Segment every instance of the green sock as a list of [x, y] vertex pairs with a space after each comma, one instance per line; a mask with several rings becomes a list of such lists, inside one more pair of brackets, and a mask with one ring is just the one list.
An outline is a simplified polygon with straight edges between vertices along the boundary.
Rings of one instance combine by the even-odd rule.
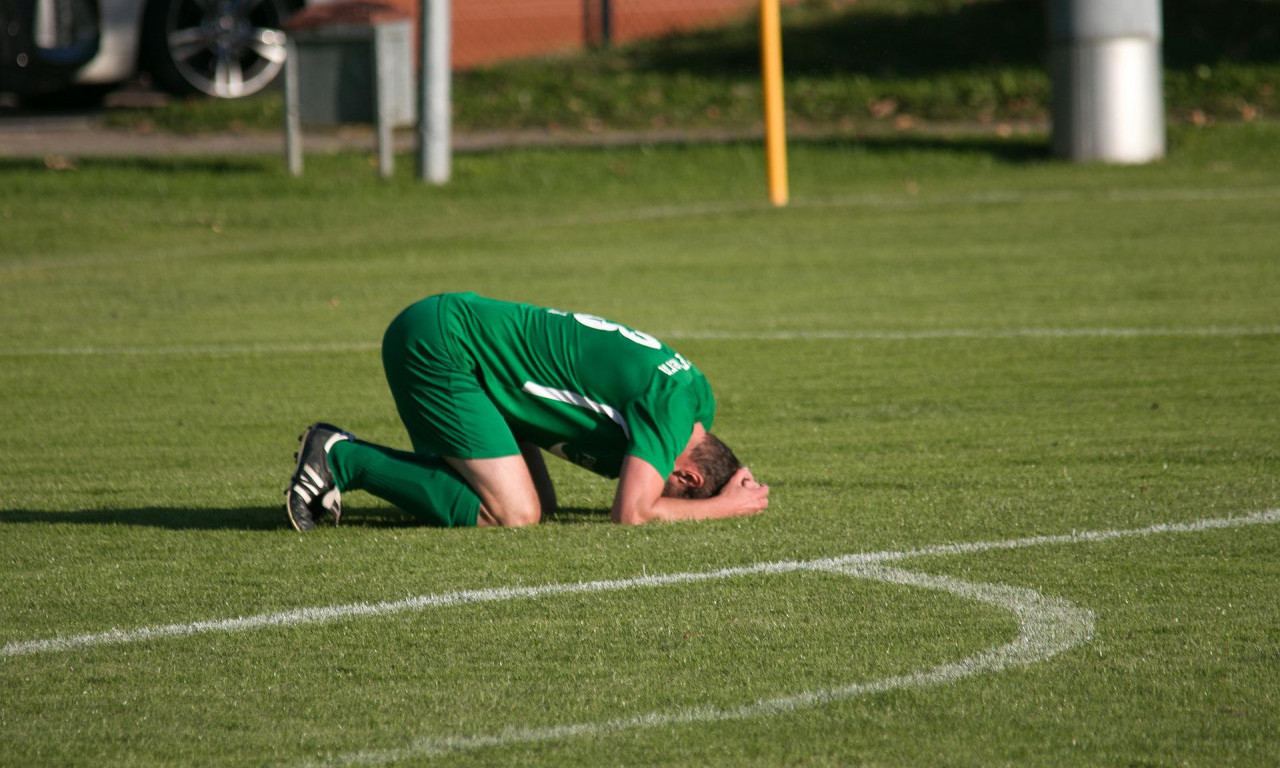
[[467, 483], [442, 458], [401, 451], [356, 440], [348, 440], [335, 443], [329, 453], [329, 463], [339, 491], [363, 490], [396, 506], [430, 525], [445, 527], [475, 526], [480, 504], [479, 498]]

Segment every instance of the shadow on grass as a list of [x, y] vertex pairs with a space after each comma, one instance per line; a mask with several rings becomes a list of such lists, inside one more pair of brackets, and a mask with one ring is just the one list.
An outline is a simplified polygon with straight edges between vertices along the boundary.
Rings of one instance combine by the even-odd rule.
[[[906, 130], [887, 135], [868, 135], [848, 137], [806, 136], [798, 132], [787, 140], [792, 148], [803, 146], [888, 154], [907, 152], [931, 152], [961, 156], [987, 155], [1001, 161], [1013, 163], [1037, 162], [1050, 157], [1048, 139], [1042, 136], [1018, 136], [1003, 138], [973, 132], [981, 129], [961, 127], [946, 128], [946, 133]], [[285, 177], [276, 158], [234, 158], [206, 157], [148, 158], [144, 157], [90, 158], [75, 161], [79, 169], [177, 176], [188, 174], [266, 176], [276, 179]], [[609, 140], [572, 147], [545, 147], [497, 146], [464, 153], [472, 157], [492, 156], [507, 153], [538, 153], [557, 155], [567, 152], [604, 154], [643, 150], [655, 144], [642, 136], [633, 144], [619, 144]], [[759, 139], [705, 137], [692, 135], [687, 139], [665, 139], [657, 143], [668, 148], [691, 149], [716, 144], [729, 146], [740, 145], [752, 151], [762, 151]], [[52, 173], [41, 158], [0, 158], [0, 175], [13, 171]], [[364, 163], [364, 154], [352, 152], [353, 162]]]
[[0, 525], [17, 523], [155, 527], [179, 530], [271, 530], [289, 526], [282, 506], [273, 508], [201, 509], [161, 507], [136, 509], [77, 510], [57, 511], [0, 510]]
[[27, 172], [38, 171], [62, 173], [74, 173], [78, 171], [103, 170], [113, 171], [130, 170], [154, 174], [185, 175], [193, 172], [214, 175], [258, 175], [269, 173], [277, 175], [281, 173], [280, 163], [276, 157], [258, 156], [232, 157], [212, 155], [206, 157], [200, 156], [167, 157], [109, 156], [77, 158], [72, 162], [73, 171], [50, 166], [51, 161], [45, 158], [0, 158], [0, 173], [22, 171]]
[[889, 155], [919, 152], [950, 154], [957, 157], [989, 156], [999, 161], [1016, 164], [1046, 161], [1052, 158], [1050, 144], [1046, 136], [1023, 136], [1004, 138], [959, 134], [952, 136], [937, 136], [907, 133], [887, 136], [871, 136], [852, 138], [800, 138], [789, 140], [792, 148], [803, 145], [828, 149], [864, 151], [868, 153]]
[[[888, 155], [917, 152], [948, 154], [958, 157], [989, 156], [1002, 162], [1023, 163], [1044, 161], [1052, 158], [1047, 134], [1022, 134], [1002, 138], [976, 124], [948, 126], [943, 130], [897, 130], [874, 127], [867, 129], [877, 132], [860, 135], [806, 135], [798, 131], [787, 138], [790, 150], [807, 147]], [[606, 155], [623, 151], [649, 152], [655, 146], [677, 151], [692, 150], [712, 145], [741, 148], [746, 151], [764, 153], [762, 142], [759, 138], [692, 136], [687, 139], [666, 139], [656, 142], [640, 138], [633, 144], [619, 144], [612, 142], [579, 145], [567, 149], [563, 147], [493, 147], [466, 153], [473, 156], [509, 154], [514, 153], [560, 155], [566, 152]]]
[[609, 510], [601, 508], [561, 507], [556, 513], [545, 518], [543, 522], [564, 525], [610, 523]]
[[[788, 77], [828, 76], [834, 73], [863, 74], [881, 77], [920, 77], [938, 73], [1008, 67], [1044, 67], [1049, 44], [1045, 1], [993, 0], [986, 2], [917, 2], [915, 12], [861, 9], [850, 3], [848, 10], [823, 13], [807, 24], [803, 8], [785, 15], [783, 47]], [[1275, 0], [1234, 0], [1226, 12], [1221, 0], [1163, 0], [1165, 66], [1176, 70], [1224, 61], [1258, 63], [1280, 61], [1280, 11]], [[755, 76], [759, 67], [759, 40], [754, 21], [728, 28], [676, 35], [631, 48], [624, 55], [633, 66], [667, 72], [685, 71], [736, 77]]]
[[[913, 76], [978, 66], [1041, 65], [1046, 37], [1043, 3], [1024, 0], [1000, 0], [962, 5], [950, 10], [923, 9], [916, 13], [874, 12], [853, 7], [843, 13], [822, 13], [818, 23], [805, 23], [803, 16], [784, 15], [783, 48], [787, 77], [829, 76], [834, 73], [861, 73], [884, 77]], [[735, 77], [755, 77], [759, 70], [759, 38], [754, 21], [730, 28], [667, 37], [648, 45], [637, 45], [628, 57], [634, 66], [665, 72], [692, 71]]]
[[[162, 507], [137, 509], [52, 511], [0, 510], [0, 527], [9, 524], [33, 524], [119, 526], [133, 526], [180, 530], [235, 530], [264, 531], [289, 529], [290, 525], [282, 506], [229, 509], [189, 509]], [[411, 515], [386, 506], [365, 510], [353, 507], [343, 515], [341, 528], [403, 528], [426, 527]], [[609, 521], [607, 511], [589, 508], [563, 508], [546, 520], [556, 524], [583, 524]]]

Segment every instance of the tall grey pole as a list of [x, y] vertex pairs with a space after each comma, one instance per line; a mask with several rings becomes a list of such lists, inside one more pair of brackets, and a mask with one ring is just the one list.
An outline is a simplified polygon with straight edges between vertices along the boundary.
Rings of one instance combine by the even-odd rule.
[[418, 124], [418, 176], [420, 180], [439, 185], [447, 183], [451, 176], [451, 23], [450, 0], [421, 0], [420, 13], [420, 70]]
[[1080, 162], [1143, 163], [1164, 157], [1166, 144], [1161, 46], [1162, 42], [1161, 0], [1049, 0], [1050, 60], [1053, 88], [1052, 114], [1053, 150], [1057, 156]]
[[285, 151], [289, 173], [293, 176], [301, 176], [303, 169], [303, 158], [299, 98], [298, 52], [293, 32], [289, 32], [286, 38], [286, 50], [284, 88], [285, 98], [284, 110], [285, 130]]

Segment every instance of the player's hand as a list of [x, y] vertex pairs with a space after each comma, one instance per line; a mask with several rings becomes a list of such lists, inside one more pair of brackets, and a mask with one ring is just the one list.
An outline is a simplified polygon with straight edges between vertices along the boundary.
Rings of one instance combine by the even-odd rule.
[[735, 514], [753, 514], [764, 510], [768, 505], [769, 486], [757, 482], [748, 468], [743, 467], [734, 474], [718, 495], [731, 504]]

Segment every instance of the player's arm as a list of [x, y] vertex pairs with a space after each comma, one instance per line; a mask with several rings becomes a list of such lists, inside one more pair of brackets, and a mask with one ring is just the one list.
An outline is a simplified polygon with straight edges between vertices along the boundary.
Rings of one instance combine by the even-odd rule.
[[556, 493], [540, 448], [534, 444], [521, 442], [519, 446], [523, 458], [527, 466], [535, 487], [543, 516], [554, 514], [557, 510], [557, 502]]
[[768, 487], [756, 482], [747, 468], [739, 469], [717, 495], [706, 499], [683, 499], [662, 496], [666, 481], [657, 470], [645, 460], [629, 455], [624, 458], [611, 514], [614, 522], [625, 524], [641, 524], [656, 520], [684, 520], [721, 518], [760, 512], [768, 506]]

